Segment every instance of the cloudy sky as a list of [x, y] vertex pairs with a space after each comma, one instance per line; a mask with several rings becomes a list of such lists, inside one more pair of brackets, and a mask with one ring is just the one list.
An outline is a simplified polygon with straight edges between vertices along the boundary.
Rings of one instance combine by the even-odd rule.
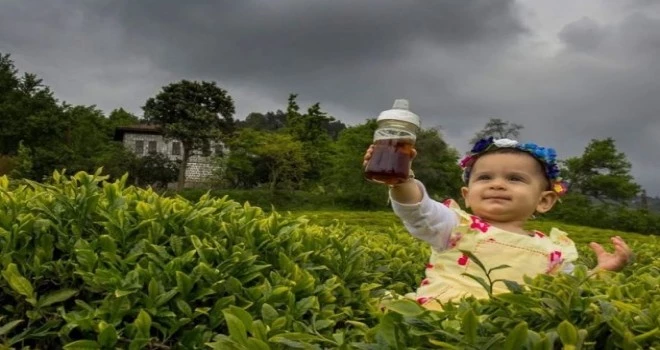
[[229, 91], [236, 103], [238, 119], [243, 119], [248, 113], [284, 109], [289, 92], [298, 93], [303, 108], [318, 101], [325, 110], [348, 125], [358, 124], [390, 107], [395, 98], [409, 98], [413, 110], [421, 116], [425, 127], [441, 126], [447, 141], [462, 152], [468, 148], [467, 140], [491, 118], [500, 118], [525, 125], [520, 138], [557, 148], [561, 158], [581, 154], [590, 139], [612, 137], [633, 163], [633, 175], [651, 195], [660, 195], [660, 37], [660, 1], [650, 0], [445, 0], [408, 1], [396, 0], [242, 0], [238, 1], [118, 0], [0, 0], [0, 52], [11, 54], [19, 70], [36, 73], [53, 89], [59, 99], [75, 104], [95, 105], [107, 112], [120, 106], [141, 116], [141, 106], [164, 85], [182, 79], [213, 80]]

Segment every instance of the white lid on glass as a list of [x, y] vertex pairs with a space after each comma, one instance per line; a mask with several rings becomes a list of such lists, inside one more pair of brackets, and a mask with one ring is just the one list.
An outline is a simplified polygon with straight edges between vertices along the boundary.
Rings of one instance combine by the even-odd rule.
[[409, 110], [409, 101], [406, 99], [396, 99], [393, 105], [392, 109], [382, 111], [378, 117], [377, 121], [386, 120], [398, 120], [410, 123], [414, 125], [419, 128], [420, 126], [420, 117], [414, 113]]

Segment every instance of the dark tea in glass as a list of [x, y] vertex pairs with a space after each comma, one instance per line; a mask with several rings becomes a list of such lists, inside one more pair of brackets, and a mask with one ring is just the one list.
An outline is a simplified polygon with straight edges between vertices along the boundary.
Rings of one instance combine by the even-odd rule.
[[417, 133], [420, 127], [420, 118], [409, 110], [409, 102], [405, 99], [396, 99], [391, 109], [382, 111], [377, 119], [377, 127], [374, 133], [371, 157], [365, 167], [364, 176], [372, 182], [395, 185], [409, 181], [411, 161]]
[[365, 168], [365, 177], [369, 180], [390, 185], [394, 185], [405, 182], [409, 179], [410, 164], [413, 150], [413, 144], [414, 140], [406, 139], [382, 139], [374, 142], [373, 152], [371, 157]]

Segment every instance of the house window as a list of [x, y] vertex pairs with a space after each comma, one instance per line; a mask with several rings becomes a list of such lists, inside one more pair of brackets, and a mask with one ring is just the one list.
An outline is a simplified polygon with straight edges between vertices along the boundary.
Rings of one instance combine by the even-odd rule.
[[148, 150], [149, 154], [153, 154], [157, 153], [157, 141], [149, 141], [148, 146]]
[[144, 152], [144, 141], [140, 140], [136, 140], [135, 143], [135, 153], [138, 155], [142, 155]]
[[172, 145], [172, 155], [181, 155], [181, 143], [179, 142], [173, 142]]

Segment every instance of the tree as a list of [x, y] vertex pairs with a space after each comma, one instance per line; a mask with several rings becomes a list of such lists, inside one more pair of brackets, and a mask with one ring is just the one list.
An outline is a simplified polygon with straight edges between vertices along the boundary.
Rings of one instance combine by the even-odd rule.
[[633, 179], [630, 173], [631, 165], [624, 153], [617, 151], [613, 138], [607, 138], [602, 140], [592, 139], [586, 148], [582, 156], [570, 158], [564, 161], [565, 169], [565, 174], [571, 185], [571, 190], [602, 201], [610, 200], [617, 202], [627, 201], [635, 197], [641, 188]]
[[103, 165], [99, 160], [107, 150], [112, 140], [113, 131], [103, 113], [94, 106], [65, 106], [64, 113], [64, 117], [67, 121], [66, 142], [67, 147], [72, 151], [72, 158], [67, 165], [67, 169], [73, 173], [80, 171], [85, 171], [93, 174], [97, 169]]
[[461, 170], [458, 164], [459, 153], [445, 142], [437, 129], [431, 128], [422, 130], [418, 133], [415, 147], [419, 154], [413, 162], [413, 167], [416, 177], [423, 181], [429, 193], [438, 195], [444, 198], [450, 197], [456, 199], [460, 194], [460, 188], [462, 185], [461, 174]]
[[180, 191], [185, 186], [185, 173], [189, 157], [192, 151], [206, 149], [211, 141], [223, 141], [233, 132], [235, 107], [232, 99], [225, 90], [218, 87], [215, 82], [202, 82], [183, 80], [166, 86], [154, 97], [148, 99], [144, 107], [144, 117], [147, 121], [161, 126], [165, 137], [179, 140], [183, 145], [182, 160], [179, 169], [178, 183], [177, 187]]
[[[0, 154], [16, 155], [20, 141], [23, 141], [24, 146], [33, 150], [38, 147], [43, 147], [50, 150], [57, 150], [63, 143], [68, 125], [62, 113], [62, 109], [58, 104], [51, 91], [35, 74], [26, 73], [20, 77], [9, 55], [0, 54]], [[41, 163], [41, 160], [34, 158], [35, 163]], [[55, 162], [51, 158], [46, 163]]]
[[303, 143], [294, 139], [291, 135], [284, 133], [267, 132], [250, 129], [241, 129], [232, 140], [230, 146], [232, 150], [224, 164], [226, 168], [223, 175], [227, 181], [237, 186], [255, 186], [266, 182], [271, 191], [280, 188], [292, 189], [299, 186], [309, 166], [304, 157]]
[[296, 140], [302, 142], [306, 162], [315, 166], [310, 167], [305, 175], [307, 179], [314, 181], [320, 180], [321, 175], [331, 164], [332, 149], [331, 147], [332, 139], [329, 133], [330, 123], [336, 120], [321, 110], [319, 102], [309, 107], [305, 115], [299, 112], [300, 109], [296, 101], [297, 95], [292, 93], [289, 97], [287, 109], [287, 122], [285, 130]]
[[498, 118], [491, 118], [486, 124], [482, 130], [476, 133], [474, 137], [471, 141], [471, 143], [474, 143], [482, 138], [486, 138], [491, 136], [495, 138], [509, 138], [516, 139], [519, 137], [520, 131], [524, 128], [522, 125], [508, 122], [509, 121], [504, 121]]
[[117, 127], [124, 126], [128, 126], [136, 124], [139, 122], [139, 118], [133, 114], [126, 111], [122, 108], [114, 109], [109, 115], [107, 120], [112, 133]]
[[36, 180], [40, 180], [45, 176], [51, 174], [53, 170], [67, 167], [72, 161], [74, 154], [70, 147], [69, 141], [72, 122], [64, 113], [64, 107], [59, 105], [52, 92], [35, 74], [25, 73], [20, 77], [9, 55], [0, 54], [0, 154], [15, 156], [19, 150], [19, 144], [23, 147], [21, 159], [29, 155], [33, 168], [29, 171], [17, 172]]
[[19, 107], [24, 95], [18, 90], [19, 82], [17, 75], [17, 71], [8, 53], [4, 55], [0, 52], [0, 154], [16, 155], [20, 140], [21, 140], [20, 133], [16, 128], [20, 126], [20, 111]]
[[325, 191], [343, 199], [346, 204], [358, 207], [371, 207], [385, 204], [387, 196], [384, 192], [383, 187], [366, 181], [362, 164], [365, 151], [373, 141], [373, 135], [377, 127], [376, 119], [368, 119], [365, 123], [349, 127], [340, 132], [337, 140], [333, 145], [334, 152], [331, 157], [331, 164], [323, 174], [323, 186]]
[[276, 131], [281, 129], [286, 126], [286, 122], [287, 114], [279, 110], [275, 112], [268, 112], [264, 114], [254, 112], [249, 114], [244, 121], [237, 122], [237, 128], [250, 128], [255, 130], [268, 131]]

